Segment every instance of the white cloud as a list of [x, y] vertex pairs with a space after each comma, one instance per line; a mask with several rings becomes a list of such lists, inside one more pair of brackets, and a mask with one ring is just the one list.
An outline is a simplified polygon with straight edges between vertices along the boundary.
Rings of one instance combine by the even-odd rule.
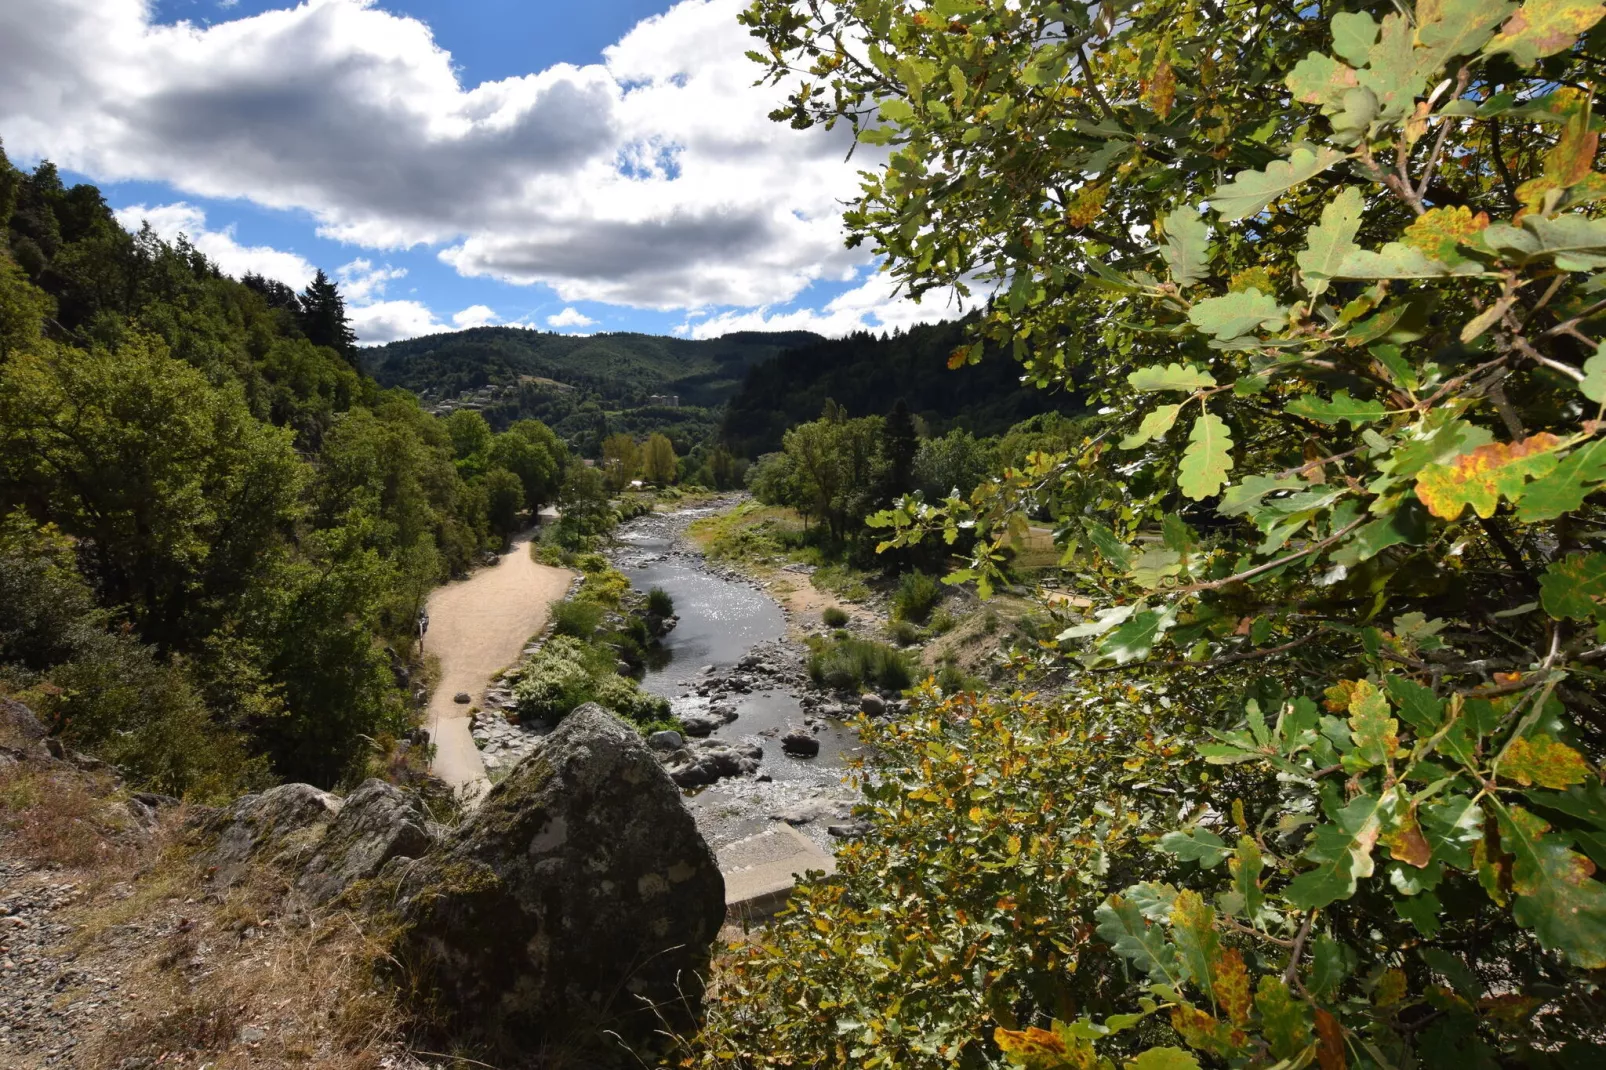
[[571, 306], [565, 308], [559, 313], [546, 317], [546, 322], [551, 326], [556, 328], [577, 327], [586, 327], [595, 324], [595, 320], [581, 313], [575, 308]]
[[894, 292], [896, 283], [886, 274], [872, 272], [859, 286], [841, 294], [827, 303], [823, 309], [803, 309], [775, 312], [763, 307], [746, 311], [730, 311], [696, 322], [691, 318], [674, 328], [674, 334], [699, 339], [713, 338], [738, 331], [773, 331], [806, 330], [829, 336], [840, 336], [859, 330], [887, 330], [957, 318], [975, 304], [974, 299], [965, 302], [954, 292], [929, 292], [918, 302]]
[[181, 235], [186, 236], [192, 245], [216, 264], [224, 273], [237, 277], [249, 274], [256, 274], [280, 281], [298, 290], [305, 287], [315, 275], [315, 267], [299, 255], [265, 246], [243, 246], [235, 239], [233, 226], [220, 230], [208, 229], [204, 209], [182, 202], [158, 206], [134, 205], [116, 211], [115, 216], [124, 228], [136, 234], [147, 221], [158, 236], [169, 243], [175, 242]]
[[390, 300], [357, 307], [348, 306], [348, 317], [360, 343], [368, 346], [452, 330], [447, 325], [438, 321], [427, 306], [415, 300]]
[[461, 329], [485, 326], [496, 322], [500, 319], [495, 312], [487, 306], [482, 304], [476, 304], [454, 314], [452, 318], [454, 325]]
[[394, 269], [388, 264], [376, 269], [371, 261], [365, 258], [359, 258], [336, 269], [335, 273], [347, 304], [372, 304], [384, 295], [388, 282], [407, 276], [407, 269]]
[[858, 167], [874, 164], [877, 150], [864, 146], [849, 164], [846, 130], [798, 132], [766, 118], [783, 91], [753, 86], [758, 69], [742, 55], [753, 43], [736, 19], [746, 0], [688, 0], [634, 28], [591, 66], [560, 65], [523, 76], [466, 87], [425, 23], [378, 9], [371, 0], [307, 0], [299, 6], [211, 24], [156, 25], [149, 0], [37, 0], [0, 4], [0, 126], [17, 156], [45, 156], [102, 180], [138, 179], [169, 182], [195, 196], [248, 199], [264, 206], [310, 211], [325, 236], [377, 250], [437, 244], [443, 259], [465, 275], [550, 285], [565, 302], [592, 300], [660, 309], [785, 304], [817, 280], [841, 278], [867, 260], [840, 240], [840, 202], [856, 194]]

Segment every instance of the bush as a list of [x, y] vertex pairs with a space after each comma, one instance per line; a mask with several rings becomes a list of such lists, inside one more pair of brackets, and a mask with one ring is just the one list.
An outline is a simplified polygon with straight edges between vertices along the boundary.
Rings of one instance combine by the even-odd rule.
[[947, 633], [957, 626], [958, 620], [954, 615], [943, 609], [940, 609], [933, 613], [928, 623], [928, 627], [932, 634], [940, 636]]
[[674, 603], [669, 593], [659, 587], [653, 587], [646, 595], [646, 607], [648, 612], [659, 617], [666, 618], [674, 615]]
[[822, 613], [822, 621], [828, 628], [838, 629], [847, 625], [850, 619], [849, 614], [839, 607], [832, 606], [824, 609]]
[[556, 723], [585, 702], [595, 702], [640, 725], [661, 721], [669, 716], [668, 700], [641, 690], [636, 682], [615, 672], [616, 653], [612, 648], [584, 642], [566, 634], [555, 637], [525, 663], [521, 677], [513, 690], [517, 712], [521, 718], [534, 718]]
[[888, 690], [904, 690], [913, 683], [914, 671], [906, 655], [891, 646], [867, 640], [849, 638], [817, 647], [809, 658], [808, 669], [813, 683], [823, 688], [846, 691], [859, 690], [869, 685]]
[[908, 620], [893, 620], [886, 628], [887, 635], [895, 644], [901, 647], [907, 647], [918, 643], [924, 638], [924, 634], [920, 628]]
[[924, 623], [942, 598], [942, 589], [937, 579], [923, 572], [915, 571], [901, 576], [893, 596], [894, 613], [896, 617], [917, 623]]
[[602, 607], [589, 600], [577, 599], [560, 602], [553, 607], [552, 614], [554, 632], [559, 635], [571, 636], [583, 640], [590, 639], [595, 633], [601, 621], [604, 612]]

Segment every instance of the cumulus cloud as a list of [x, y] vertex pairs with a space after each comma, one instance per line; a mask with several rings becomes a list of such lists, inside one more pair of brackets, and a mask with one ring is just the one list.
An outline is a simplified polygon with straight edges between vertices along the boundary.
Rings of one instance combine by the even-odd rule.
[[806, 330], [829, 336], [839, 336], [860, 330], [888, 330], [960, 317], [975, 301], [966, 302], [955, 292], [929, 292], [918, 302], [896, 293], [892, 278], [873, 271], [861, 284], [829, 301], [824, 307], [777, 311], [762, 307], [744, 311], [729, 311], [695, 321], [690, 317], [673, 330], [678, 335], [699, 339], [714, 338], [737, 331], [775, 331]]
[[554, 328], [585, 327], [594, 325], [596, 321], [580, 312], [575, 308], [571, 306], [565, 308], [559, 313], [546, 317], [546, 323]]
[[431, 310], [421, 302], [413, 300], [387, 300], [361, 306], [348, 306], [348, 317], [360, 344], [375, 345], [451, 330], [448, 326], [438, 321]]
[[182, 202], [158, 206], [134, 205], [115, 212], [118, 221], [126, 230], [137, 233], [146, 221], [159, 237], [170, 243], [175, 242], [181, 235], [226, 273], [237, 277], [247, 274], [256, 274], [280, 281], [300, 290], [311, 281], [315, 273], [314, 266], [299, 255], [266, 246], [244, 246], [235, 239], [233, 226], [218, 230], [209, 229], [204, 209]]
[[454, 325], [461, 329], [485, 326], [496, 322], [500, 319], [491, 308], [482, 304], [476, 304], [454, 314], [452, 318]]
[[335, 273], [344, 297], [348, 304], [371, 304], [384, 295], [388, 282], [407, 276], [407, 269], [396, 269], [387, 264], [377, 268], [367, 258], [359, 258], [337, 268]]
[[380, 10], [369, 0], [322, 0], [207, 25], [157, 25], [147, 0], [38, 0], [0, 6], [0, 124], [14, 153], [42, 157], [104, 180], [137, 179], [169, 182], [195, 196], [234, 198], [311, 213], [324, 236], [372, 249], [440, 246], [442, 258], [464, 275], [549, 285], [565, 301], [595, 300], [659, 309], [785, 304], [816, 280], [841, 278], [864, 263], [864, 254], [843, 248], [838, 217], [873, 149], [846, 163], [846, 130], [797, 132], [768, 121], [778, 91], [753, 86], [756, 69], [742, 54], [752, 43], [735, 18], [745, 0], [688, 0], [634, 28], [591, 66], [560, 64], [532, 74], [466, 86], [424, 22]]

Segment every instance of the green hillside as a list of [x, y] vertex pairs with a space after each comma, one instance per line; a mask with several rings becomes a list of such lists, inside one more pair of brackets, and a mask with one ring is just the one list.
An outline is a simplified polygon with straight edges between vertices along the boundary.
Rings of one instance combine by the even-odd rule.
[[[622, 431], [641, 436], [652, 431], [665, 431], [682, 454], [711, 437], [718, 425], [718, 408], [741, 387], [749, 368], [790, 348], [821, 342], [822, 338], [809, 332], [737, 333], [707, 341], [629, 333], [612, 333], [582, 337], [505, 326], [478, 328], [408, 340], [365, 351], [364, 366], [383, 386], [407, 388], [436, 410], [462, 405], [479, 409], [495, 428], [522, 418], [540, 418], [582, 452], [592, 453], [606, 434]], [[655, 400], [655, 396], [676, 398], [673, 403]]]

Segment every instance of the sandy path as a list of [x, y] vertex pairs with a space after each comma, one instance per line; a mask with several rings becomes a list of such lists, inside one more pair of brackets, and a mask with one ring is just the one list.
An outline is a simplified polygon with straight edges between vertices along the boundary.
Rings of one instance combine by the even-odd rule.
[[429, 628], [425, 638], [425, 652], [439, 657], [441, 676], [431, 699], [426, 722], [437, 750], [432, 771], [454, 788], [468, 788], [467, 796], [475, 797], [488, 781], [483, 763], [469, 731], [468, 706], [453, 702], [457, 692], [468, 692], [479, 705], [492, 676], [515, 662], [529, 639], [545, 625], [551, 604], [565, 597], [572, 575], [568, 570], [536, 564], [529, 555], [529, 536], [521, 536], [495, 566], [481, 569], [467, 579], [439, 588], [428, 601]]

